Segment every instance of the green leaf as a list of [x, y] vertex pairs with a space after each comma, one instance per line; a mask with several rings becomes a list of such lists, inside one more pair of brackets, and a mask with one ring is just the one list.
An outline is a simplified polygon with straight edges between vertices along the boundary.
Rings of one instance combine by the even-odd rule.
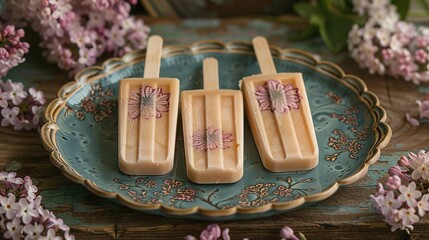
[[301, 16], [307, 18], [311, 16], [311, 15], [316, 13], [319, 11], [316, 6], [314, 6], [309, 3], [301, 2], [299, 2], [295, 4], [294, 3], [293, 7], [296, 13], [297, 13]]
[[299, 236], [299, 239], [302, 240], [307, 240], [305, 236], [302, 232], [298, 232]]
[[326, 17], [321, 14], [313, 14], [310, 18], [309, 20], [310, 24], [318, 26], [320, 26], [324, 24], [325, 20]]
[[324, 21], [322, 25], [320, 25], [319, 31], [322, 38], [325, 43], [332, 52], [337, 52], [343, 49], [347, 44], [348, 33], [352, 27], [354, 23], [353, 21], [346, 17], [336, 15], [332, 15]]
[[290, 39], [295, 40], [301, 40], [312, 37], [318, 36], [319, 32], [318, 27], [313, 25], [311, 25], [306, 28], [300, 31], [297, 31], [290, 36]]
[[406, 18], [410, 5], [410, 0], [392, 0], [391, 2], [397, 7], [397, 11], [400, 15], [400, 17], [402, 20]]

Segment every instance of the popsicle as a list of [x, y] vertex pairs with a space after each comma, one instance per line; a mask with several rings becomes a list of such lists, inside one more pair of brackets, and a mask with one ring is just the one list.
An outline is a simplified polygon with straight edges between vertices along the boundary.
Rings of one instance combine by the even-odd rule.
[[208, 58], [203, 61], [203, 67], [204, 89], [196, 90], [182, 91], [181, 102], [183, 128], [187, 174], [188, 178], [195, 183], [204, 184], [233, 183], [240, 180], [243, 175], [243, 102], [241, 90], [219, 90], [218, 79], [218, 61], [214, 58]]
[[159, 78], [161, 56], [163, 39], [159, 36], [151, 36], [148, 41], [144, 71], [144, 78], [130, 78], [122, 79], [119, 84], [119, 130], [118, 157], [119, 167], [121, 171], [129, 175], [162, 175], [168, 173], [173, 168], [179, 97], [179, 80], [174, 78]]
[[301, 73], [276, 73], [276, 69], [271, 54], [267, 40], [263, 37], [255, 37], [253, 40], [253, 45], [262, 74], [250, 76], [243, 78], [241, 85], [245, 102], [246, 115], [262, 162], [265, 168], [274, 172], [280, 172], [309, 170], [317, 166], [318, 162], [318, 147], [312, 119], [311, 112], [303, 79]]

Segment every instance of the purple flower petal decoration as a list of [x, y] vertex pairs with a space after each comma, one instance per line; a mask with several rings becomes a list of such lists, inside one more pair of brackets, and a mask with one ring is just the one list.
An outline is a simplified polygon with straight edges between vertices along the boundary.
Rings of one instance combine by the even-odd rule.
[[259, 105], [260, 111], [268, 111], [280, 113], [286, 113], [293, 109], [299, 109], [299, 104], [302, 98], [302, 97], [299, 93], [299, 88], [294, 88], [292, 84], [283, 85], [279, 80], [269, 79], [263, 86], [259, 86], [256, 88], [255, 95]]
[[195, 149], [200, 150], [214, 150], [218, 148], [226, 149], [231, 147], [227, 144], [233, 141], [233, 135], [230, 133], [225, 133], [219, 129], [214, 128], [212, 125], [211, 127], [210, 127], [203, 131], [198, 131], [192, 136], [193, 144], [192, 144]]
[[162, 88], [153, 88], [150, 86], [146, 86], [137, 91], [132, 91], [128, 103], [128, 115], [130, 119], [137, 119], [141, 117], [145, 119], [148, 119], [152, 117], [161, 118], [162, 116], [162, 112], [169, 112], [169, 107], [170, 93], [164, 93]]

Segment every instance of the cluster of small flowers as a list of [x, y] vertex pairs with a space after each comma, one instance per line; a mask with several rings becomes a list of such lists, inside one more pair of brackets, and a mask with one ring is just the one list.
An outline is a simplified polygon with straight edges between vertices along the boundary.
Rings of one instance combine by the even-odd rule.
[[[226, 240], [230, 240], [231, 238], [229, 235], [229, 230], [230, 229], [226, 228], [222, 230], [219, 226], [218, 224], [212, 224], [205, 227], [207, 228], [203, 230], [200, 235], [200, 240], [217, 240], [221, 238], [221, 239]], [[281, 240], [306, 240], [305, 236], [301, 233], [299, 233], [299, 237], [297, 237], [294, 233], [293, 229], [287, 226], [284, 226], [280, 231], [280, 236]], [[185, 240], [197, 240], [197, 238], [193, 236], [189, 235], [187, 235], [186, 237], [185, 235]], [[243, 240], [246, 239], [248, 240], [248, 238], [244, 238]]]
[[33, 30], [39, 33], [42, 39], [41, 46], [45, 48], [44, 54], [49, 61], [56, 62], [60, 68], [67, 70], [73, 73], [85, 67], [96, 63], [96, 59], [104, 53], [108, 52], [116, 56], [121, 55], [135, 49], [140, 49], [145, 47], [149, 28], [140, 20], [130, 16], [131, 4], [136, 4], [138, 0], [84, 0], [80, 1], [62, 0], [6, 0], [7, 7], [3, 17], [7, 20], [17, 23], [23, 20], [31, 23]]
[[426, 97], [426, 99], [422, 101], [418, 100], [416, 102], [418, 106], [419, 111], [419, 115], [418, 119], [416, 118], [411, 117], [409, 113], [406, 113], [406, 120], [413, 126], [418, 126], [422, 123], [418, 120], [425, 120], [423, 119], [429, 120], [429, 94], [427, 94]]
[[21, 38], [24, 37], [25, 33], [23, 29], [15, 29], [15, 26], [11, 25], [7, 25], [3, 27], [0, 24], [0, 77], [5, 76], [10, 69], [25, 61], [23, 57], [25, 53], [27, 53], [29, 48], [29, 44], [25, 42], [21, 42]]
[[389, 176], [384, 186], [380, 182], [377, 186], [378, 190], [376, 194], [370, 196], [377, 210], [384, 216], [386, 222], [390, 224], [392, 232], [398, 229], [408, 231], [413, 230], [413, 225], [419, 221], [419, 217], [423, 217], [429, 209], [429, 195], [428, 191], [429, 183], [429, 153], [422, 150], [415, 154], [410, 152], [409, 157], [402, 156], [398, 161], [397, 165], [389, 169]]
[[63, 220], [58, 218], [50, 211], [41, 206], [42, 197], [36, 195], [38, 189], [32, 182], [31, 178], [27, 176], [24, 179], [17, 177], [15, 172], [0, 172], [0, 182], [6, 187], [0, 190], [0, 228], [5, 239], [36, 239], [43, 240], [54, 239], [58, 240], [62, 239], [73, 240], [74, 236], [69, 233], [70, 228], [64, 224]]
[[24, 129], [26, 130], [37, 129], [41, 123], [41, 119], [43, 112], [43, 105], [45, 102], [44, 93], [33, 88], [29, 88], [27, 93], [24, 89], [23, 83], [15, 83], [10, 80], [4, 82], [0, 80], [0, 105], [1, 113], [0, 118], [2, 127], [13, 126], [15, 130], [20, 130]]
[[354, 10], [361, 16], [369, 17], [363, 28], [355, 24], [349, 33], [348, 40], [348, 47], [351, 57], [356, 60], [361, 68], [367, 68], [371, 74], [376, 73], [382, 75], [388, 74], [394, 77], [400, 77], [415, 84], [429, 81], [429, 28], [417, 27], [413, 25], [399, 20], [399, 16], [394, 5], [391, 4], [390, 0], [353, 0]]

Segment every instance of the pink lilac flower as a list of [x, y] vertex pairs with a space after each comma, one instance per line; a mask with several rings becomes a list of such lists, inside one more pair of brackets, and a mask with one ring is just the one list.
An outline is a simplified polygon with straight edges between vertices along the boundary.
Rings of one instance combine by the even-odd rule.
[[15, 125], [18, 120], [17, 117], [19, 113], [19, 108], [15, 107], [14, 107], [11, 109], [5, 108], [1, 110], [2, 119], [1, 126], [4, 127], [10, 125]]
[[148, 119], [152, 117], [161, 118], [162, 116], [162, 112], [169, 112], [169, 107], [170, 93], [164, 93], [162, 88], [153, 88], [150, 86], [144, 86], [140, 91], [136, 91], [132, 92], [130, 98], [128, 102], [128, 114], [129, 118], [134, 119], [141, 117]]
[[208, 225], [206, 229], [201, 232], [200, 237], [201, 240], [217, 240], [221, 235], [221, 231], [220, 227], [216, 224], [210, 224], [212, 225]]
[[392, 211], [394, 209], [398, 209], [402, 204], [402, 202], [398, 199], [397, 199], [392, 191], [389, 191], [382, 201], [379, 202], [381, 203], [380, 205], [382, 214], [386, 214], [385, 215]]
[[16, 177], [16, 173], [14, 172], [4, 172], [4, 171], [0, 173], [0, 180], [1, 182], [5, 182], [7, 186], [9, 186], [13, 188], [17, 188], [20, 185], [24, 183], [24, 181], [22, 178]]
[[[3, 17], [11, 21], [20, 21], [24, 20], [30, 23], [34, 31], [39, 33], [42, 39], [41, 46], [45, 49], [44, 54], [47, 60], [52, 62], [56, 62], [60, 68], [67, 70], [72, 74], [85, 67], [94, 64], [97, 58], [106, 53], [117, 56], [135, 49], [140, 49], [145, 47], [149, 29], [141, 20], [130, 16], [131, 4], [136, 4], [135, 0], [128, 1], [124, 0], [85, 0], [81, 1], [61, 0], [30, 1], [26, 0], [22, 1], [6, 0], [8, 8]], [[123, 28], [123, 22], [127, 22], [133, 28]], [[15, 14], [9, 14], [6, 12], [12, 12]]]
[[44, 230], [44, 226], [37, 223], [37, 222], [33, 224], [35, 225], [29, 224], [25, 225], [23, 229], [24, 233], [25, 233], [33, 239], [38, 239], [41, 235]]
[[24, 54], [28, 52], [29, 44], [25, 42], [21, 42], [21, 38], [25, 36], [24, 30], [20, 29], [15, 29], [15, 26], [11, 25], [7, 25], [2, 29], [0, 28], [0, 77], [5, 76], [9, 70], [25, 60], [23, 57]]
[[58, 236], [57, 237], [54, 229], [49, 229], [46, 236], [43, 236], [39, 237], [39, 240], [62, 240], [62, 237]]
[[407, 157], [405, 156], [401, 156], [401, 157], [398, 161], [398, 166], [403, 167], [408, 167], [409, 165], [409, 161]]
[[425, 100], [423, 101], [416, 101], [418, 105], [419, 109], [419, 118], [429, 118], [429, 100]]
[[14, 194], [10, 193], [9, 193], [8, 197], [2, 196], [0, 196], [0, 214], [5, 214], [6, 218], [11, 220], [12, 219], [14, 218], [14, 213], [17, 208], [16, 198]]
[[418, 153], [420, 154], [411, 154], [409, 155], [411, 160], [410, 165], [413, 170], [411, 177], [416, 180], [420, 178], [424, 179], [425, 180], [429, 180], [429, 153], [424, 153], [426, 152], [422, 151]]
[[298, 88], [294, 88], [292, 84], [283, 85], [280, 81], [276, 80], [269, 80], [262, 86], [257, 86], [255, 94], [261, 111], [268, 111], [282, 113], [286, 113], [293, 109], [298, 109], [302, 97], [299, 93]]
[[406, 181], [410, 181], [411, 179], [411, 177], [405, 173], [408, 171], [404, 170], [403, 170], [397, 166], [393, 166], [391, 167], [390, 167], [388, 171], [391, 176], [396, 175], [402, 179], [402, 180]]
[[399, 218], [403, 219], [402, 220], [402, 224], [405, 226], [411, 225], [417, 222], [418, 222], [419, 218], [418, 217], [415, 213], [415, 208], [411, 207], [412, 208], [403, 208], [400, 210], [399, 211]]
[[[429, 67], [428, 60], [429, 50], [427, 47], [429, 29], [422, 27], [418, 28], [411, 24], [405, 22], [399, 21], [399, 16], [394, 6], [388, 1], [354, 1], [354, 8], [359, 15], [367, 17], [367, 21], [362, 28], [355, 24], [349, 33], [348, 42], [348, 47], [351, 57], [356, 60], [361, 68], [367, 68], [372, 75], [376, 73], [381, 75], [388, 74], [395, 77], [400, 77], [415, 84], [419, 84], [423, 82], [429, 81]], [[417, 125], [416, 121], [410, 117], [410, 123]]]
[[9, 93], [10, 92], [3, 92], [3, 91], [0, 87], [0, 107], [3, 108], [7, 108], [8, 106], [8, 100], [10, 100]]
[[293, 229], [287, 226], [284, 226], [280, 231], [280, 237], [285, 240], [299, 240], [299, 238], [294, 235], [294, 233]]
[[399, 188], [401, 185], [401, 179], [396, 175], [392, 175], [394, 176], [389, 176], [386, 183], [386, 187], [387, 187], [391, 190], [395, 190]]
[[426, 195], [423, 195], [419, 202], [417, 204], [418, 213], [422, 218], [425, 215], [426, 211], [429, 211], [429, 194], [424, 194]]
[[230, 148], [229, 143], [233, 141], [233, 137], [231, 133], [226, 133], [212, 126], [210, 126], [210, 127], [203, 131], [198, 131], [192, 135], [192, 145], [195, 149], [200, 150], [214, 150], [218, 148], [225, 149]]
[[25, 198], [21, 198], [18, 203], [17, 209], [16, 216], [17, 217], [21, 218], [23, 223], [25, 224], [29, 224], [33, 219], [33, 218], [38, 217], [39, 214], [38, 213], [34, 208], [34, 204], [33, 203], [29, 203]]
[[[402, 194], [397, 198], [402, 202], [406, 202], [408, 206], [412, 208], [416, 206], [417, 202], [416, 199], [420, 198], [422, 195], [422, 193], [418, 190], [416, 190], [416, 186], [415, 182], [411, 182], [408, 186], [405, 186], [403, 185], [399, 187], [399, 192]], [[406, 225], [408, 224], [403, 224]]]
[[8, 80], [4, 85], [4, 90], [8, 92], [9, 93], [9, 97], [13, 104], [17, 105], [21, 103], [27, 96], [28, 95], [26, 91], [24, 91], [24, 87], [22, 83], [14, 83], [10, 80]]
[[0, 105], [1, 113], [0, 119], [2, 123], [1, 126], [5, 127], [12, 125], [15, 130], [19, 130], [23, 129], [28, 130], [35, 129], [41, 124], [40, 120], [43, 114], [43, 109], [42, 105], [47, 101], [45, 101], [43, 92], [37, 90], [33, 88], [29, 88], [28, 93], [24, 90], [22, 83], [15, 83], [10, 80], [4, 82], [0, 80], [0, 89], [3, 94], [7, 93], [6, 101], [7, 107], [2, 109]]
[[46, 101], [44, 97], [44, 93], [41, 91], [39, 91], [33, 88], [29, 88], [29, 91], [28, 91], [33, 100], [36, 101], [42, 105], [45, 104]]
[[11, 221], [6, 223], [6, 231], [3, 236], [7, 239], [10, 239], [17, 240], [21, 239], [22, 234], [21, 233], [23, 226], [21, 225], [21, 221], [19, 218], [15, 218]]

